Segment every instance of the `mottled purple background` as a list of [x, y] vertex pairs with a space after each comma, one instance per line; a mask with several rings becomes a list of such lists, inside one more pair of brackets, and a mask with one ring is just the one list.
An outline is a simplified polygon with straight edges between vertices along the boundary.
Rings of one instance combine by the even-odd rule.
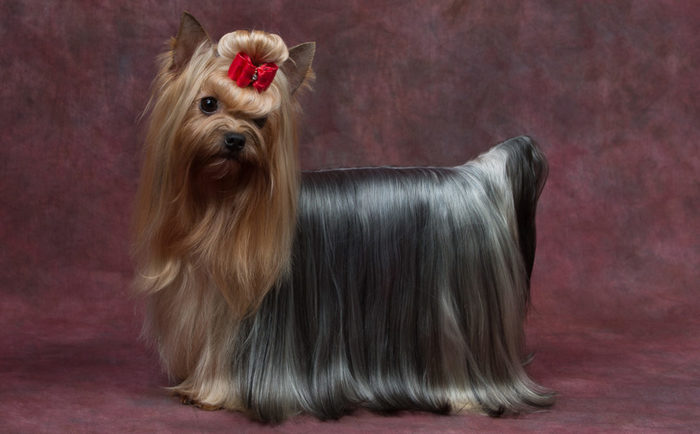
[[445, 417], [408, 413], [386, 418], [362, 411], [326, 425], [304, 415], [278, 427], [289, 432], [325, 431], [358, 432], [368, 431], [553, 430], [571, 429], [618, 430], [700, 429], [700, 145], [700, 3], [693, 1], [270, 1], [175, 1], [171, 2], [1, 1], [0, 116], [0, 431], [161, 431], [227, 429], [241, 431], [262, 429], [236, 413], [200, 411], [180, 405], [159, 388], [166, 383], [153, 354], [138, 340], [141, 302], [130, 298], [129, 217], [137, 180], [143, 126], [136, 125], [155, 71], [154, 58], [177, 28], [181, 11], [190, 9], [215, 39], [232, 29], [253, 28], [277, 32], [291, 45], [313, 39], [317, 44], [315, 91], [302, 97], [305, 111], [301, 153], [304, 168], [367, 165], [457, 165], [507, 137], [527, 133], [536, 138], [549, 158], [552, 171], [538, 210], [539, 243], [533, 283], [534, 305], [528, 324], [528, 347], [538, 354], [529, 370], [538, 381], [559, 391], [558, 404], [549, 412], [499, 420], [478, 416]]

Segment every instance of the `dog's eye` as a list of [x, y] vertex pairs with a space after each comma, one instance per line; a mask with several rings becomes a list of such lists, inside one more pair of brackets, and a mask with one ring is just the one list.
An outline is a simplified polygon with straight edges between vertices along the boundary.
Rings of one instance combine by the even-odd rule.
[[267, 121], [267, 117], [263, 117], [261, 118], [253, 119], [254, 124], [255, 123], [258, 128], [263, 128]]
[[218, 102], [216, 98], [212, 97], [205, 97], [200, 100], [200, 109], [203, 113], [208, 114], [212, 114], [217, 111], [218, 107]]

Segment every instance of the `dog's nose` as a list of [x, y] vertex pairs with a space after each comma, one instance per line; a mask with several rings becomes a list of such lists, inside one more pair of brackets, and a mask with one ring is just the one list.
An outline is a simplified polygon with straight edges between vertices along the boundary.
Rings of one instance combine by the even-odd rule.
[[246, 139], [244, 135], [236, 133], [227, 133], [224, 137], [224, 145], [226, 149], [230, 152], [239, 152], [244, 148]]

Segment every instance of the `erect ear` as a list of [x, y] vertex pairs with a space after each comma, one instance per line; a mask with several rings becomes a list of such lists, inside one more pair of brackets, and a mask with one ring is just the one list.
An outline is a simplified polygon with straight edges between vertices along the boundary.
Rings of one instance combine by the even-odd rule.
[[288, 80], [291, 94], [294, 94], [301, 85], [306, 81], [311, 79], [313, 75], [311, 67], [315, 51], [315, 42], [308, 42], [293, 47], [289, 49], [289, 58], [281, 67]]
[[211, 40], [199, 22], [188, 12], [184, 12], [182, 16], [179, 30], [177, 35], [172, 41], [172, 59], [171, 70], [180, 71], [189, 61], [197, 48], [204, 42], [211, 44]]

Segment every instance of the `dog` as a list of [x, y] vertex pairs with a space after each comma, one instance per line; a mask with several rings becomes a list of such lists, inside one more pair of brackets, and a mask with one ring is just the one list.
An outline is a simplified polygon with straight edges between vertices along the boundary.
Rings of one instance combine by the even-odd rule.
[[554, 393], [534, 383], [525, 372], [524, 328], [535, 249], [535, 211], [548, 171], [545, 158], [532, 139], [523, 136], [503, 142], [472, 161], [456, 167], [362, 168], [301, 172], [297, 152], [298, 93], [311, 82], [315, 43], [288, 48], [279, 36], [259, 31], [234, 31], [214, 43], [196, 19], [185, 13], [169, 48], [159, 59], [160, 67], [147, 110], [149, 118], [135, 217], [136, 290], [148, 301], [144, 330], [158, 350], [163, 367], [175, 385], [169, 388], [185, 402], [202, 408], [238, 410], [259, 421], [278, 422], [298, 413], [310, 413], [321, 419], [335, 419], [360, 407], [381, 412], [412, 410], [446, 413], [472, 411], [495, 415], [526, 412], [551, 406]]

